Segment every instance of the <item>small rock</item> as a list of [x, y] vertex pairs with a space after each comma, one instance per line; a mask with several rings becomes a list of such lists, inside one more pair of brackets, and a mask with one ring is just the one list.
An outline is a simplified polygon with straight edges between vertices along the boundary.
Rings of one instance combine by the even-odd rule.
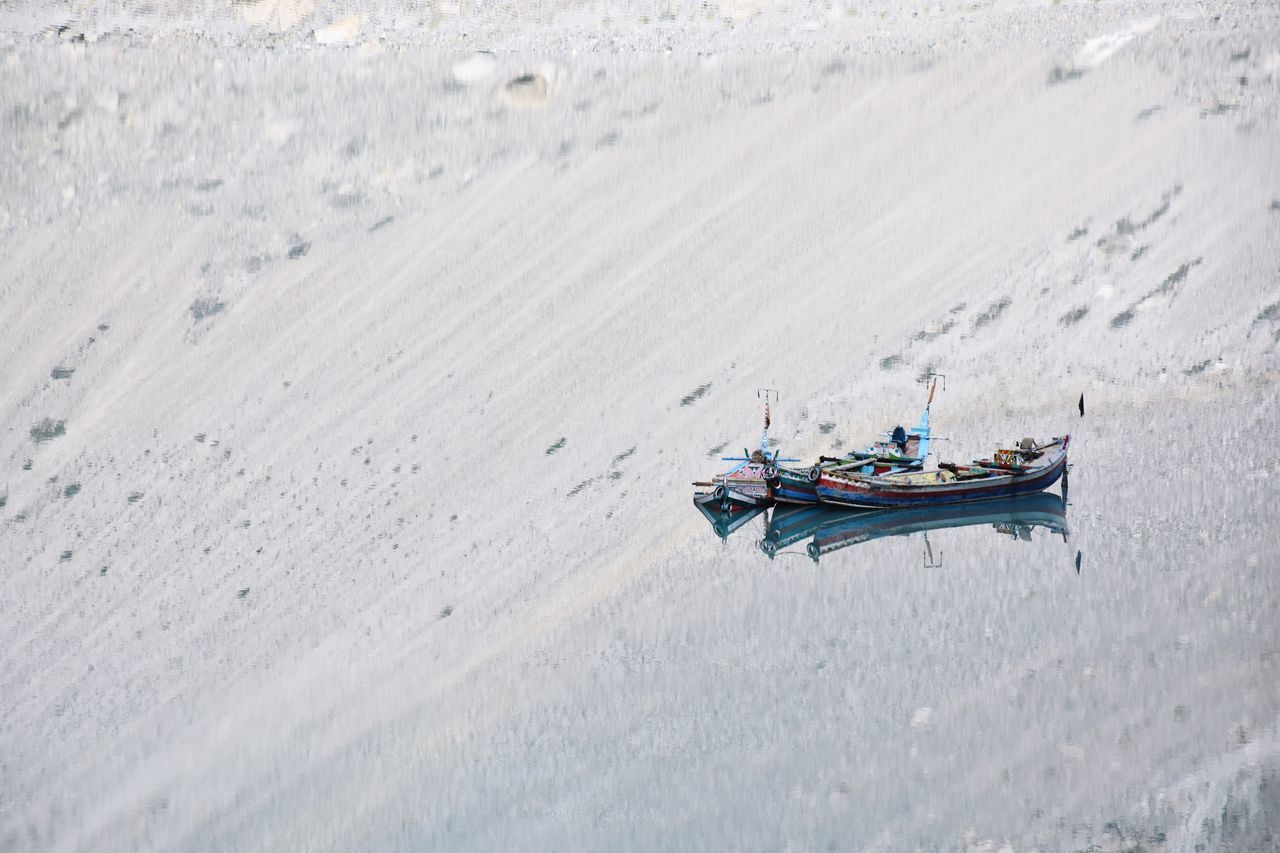
[[549, 99], [549, 86], [546, 78], [540, 74], [526, 74], [509, 81], [504, 88], [502, 94], [502, 99], [507, 106], [514, 109], [537, 109], [545, 106]]
[[225, 308], [225, 304], [215, 298], [208, 297], [195, 300], [189, 308], [189, 311], [195, 320], [199, 321], [219, 313]]
[[327, 45], [345, 44], [354, 41], [359, 34], [362, 21], [361, 14], [355, 13], [315, 32], [315, 39], [318, 44]]
[[494, 71], [497, 63], [493, 54], [487, 51], [478, 51], [470, 56], [455, 63], [451, 70], [454, 80], [461, 83], [472, 83], [480, 81], [490, 76]]
[[49, 418], [45, 418], [30, 429], [30, 434], [33, 440], [38, 443], [50, 440], [65, 435], [65, 420], [56, 420]]
[[257, 0], [259, 2], [241, 3], [234, 4], [246, 22], [279, 33], [289, 30], [305, 17], [313, 13], [315, 8], [315, 0]]

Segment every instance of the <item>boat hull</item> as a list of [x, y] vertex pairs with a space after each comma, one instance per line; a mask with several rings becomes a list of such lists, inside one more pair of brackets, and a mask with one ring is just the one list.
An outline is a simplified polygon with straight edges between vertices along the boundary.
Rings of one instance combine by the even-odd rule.
[[[801, 505], [816, 504], [821, 500], [815, 483], [810, 480], [808, 470], [802, 472], [788, 469], [779, 469], [776, 479], [770, 483], [770, 494], [776, 502]], [[899, 463], [892, 464], [869, 460], [862, 467], [855, 469], [846, 468], [843, 470], [871, 474], [884, 474], [904, 470], [918, 469], [924, 460], [904, 459]]]
[[815, 485], [809, 481], [807, 474], [801, 474], [785, 470], [779, 470], [777, 479], [770, 488], [774, 500], [781, 503], [798, 504], [816, 504], [819, 500]]
[[1069, 437], [1062, 439], [1062, 444], [1041, 467], [1025, 474], [998, 474], [980, 479], [921, 484], [894, 477], [845, 477], [824, 473], [818, 481], [816, 489], [821, 502], [841, 506], [868, 508], [931, 506], [1006, 498], [1038, 492], [1054, 485], [1066, 471]]
[[695, 503], [727, 511], [734, 507], [769, 506], [773, 501], [768, 484], [762, 477], [763, 464], [751, 463], [729, 474], [716, 477], [712, 482], [700, 485], [695, 492], [694, 499]]

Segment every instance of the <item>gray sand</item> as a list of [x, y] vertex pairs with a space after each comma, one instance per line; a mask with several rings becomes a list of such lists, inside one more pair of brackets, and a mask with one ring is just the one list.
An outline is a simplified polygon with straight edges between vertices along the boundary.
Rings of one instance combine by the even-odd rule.
[[[1280, 294], [1280, 18], [1270, 4], [1052, 3], [587, 6], [403, 4], [378, 7], [263, 0], [202, 14], [210, 6], [12, 3], [0, 8], [0, 784], [0, 850], [1270, 849], [1280, 837], [1280, 720], [1275, 441]], [[927, 567], [922, 536], [877, 540], [822, 559], [763, 557], [754, 521], [723, 544], [690, 505], [690, 485], [758, 436], [757, 387], [780, 388], [773, 433], [788, 455], [810, 457], [917, 415], [928, 371], [948, 375], [934, 408], [941, 458], [965, 460], [1022, 435], [1074, 434], [1069, 543], [1042, 535], [1023, 543], [978, 526], [930, 534], [943, 566]]]

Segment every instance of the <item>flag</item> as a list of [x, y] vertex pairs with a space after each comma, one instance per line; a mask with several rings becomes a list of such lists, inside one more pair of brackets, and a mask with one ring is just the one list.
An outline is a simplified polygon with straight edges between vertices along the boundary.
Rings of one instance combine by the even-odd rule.
[[1084, 397], [1083, 392], [1080, 397], [1078, 405], [1080, 416], [1083, 417], [1085, 412], [1085, 408]]
[[770, 418], [770, 409], [769, 404], [766, 400], [764, 427], [766, 431], [769, 429], [771, 421]]

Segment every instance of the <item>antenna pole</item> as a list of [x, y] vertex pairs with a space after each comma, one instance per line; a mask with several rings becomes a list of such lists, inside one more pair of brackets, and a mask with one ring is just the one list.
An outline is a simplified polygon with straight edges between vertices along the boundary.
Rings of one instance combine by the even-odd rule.
[[762, 433], [760, 449], [766, 460], [769, 456], [768, 439], [768, 432], [771, 422], [769, 398], [772, 393], [774, 402], [778, 402], [779, 396], [777, 389], [765, 388], [757, 388], [757, 399], [763, 398], [765, 402], [764, 415], [764, 428]]
[[946, 386], [946, 375], [932, 371], [927, 371], [918, 381], [922, 384], [928, 384], [932, 379], [932, 384], [929, 395], [929, 403], [931, 404], [937, 384], [937, 379], [942, 379], [942, 388], [945, 392]]

